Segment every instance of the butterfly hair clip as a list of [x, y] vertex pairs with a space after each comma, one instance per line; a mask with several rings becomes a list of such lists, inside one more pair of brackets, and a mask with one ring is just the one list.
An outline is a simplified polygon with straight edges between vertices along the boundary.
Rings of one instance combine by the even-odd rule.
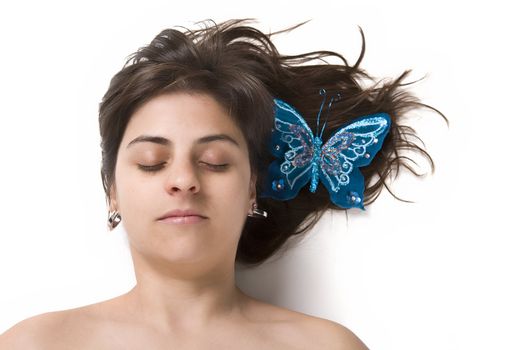
[[[362, 116], [341, 127], [323, 144], [322, 135], [326, 124], [326, 120], [319, 134], [319, 121], [326, 99], [326, 91], [322, 88], [319, 93], [324, 97], [317, 116], [317, 127], [315, 136], [303, 118], [294, 107], [279, 99], [274, 99], [274, 123], [272, 130], [270, 146], [272, 155], [276, 157], [269, 167], [267, 179], [260, 196], [280, 200], [288, 200], [294, 198], [305, 185], [310, 182], [309, 191], [314, 193], [320, 180], [328, 191], [332, 202], [341, 208], [363, 208], [364, 178], [358, 168], [368, 165], [381, 147], [390, 127], [391, 120], [387, 113], [379, 113]], [[335, 99], [331, 98], [328, 108], [328, 112]]]

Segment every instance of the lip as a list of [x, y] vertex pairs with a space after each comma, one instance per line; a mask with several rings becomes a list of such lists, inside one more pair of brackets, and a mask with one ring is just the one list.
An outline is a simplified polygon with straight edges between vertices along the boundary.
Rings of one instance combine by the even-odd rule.
[[157, 219], [162, 222], [168, 223], [181, 224], [185, 224], [198, 223], [203, 221], [208, 218], [194, 210], [190, 209], [176, 209], [167, 212]]

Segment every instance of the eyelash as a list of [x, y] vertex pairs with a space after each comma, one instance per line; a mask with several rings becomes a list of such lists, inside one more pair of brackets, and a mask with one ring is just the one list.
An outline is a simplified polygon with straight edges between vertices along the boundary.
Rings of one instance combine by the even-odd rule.
[[[163, 168], [165, 163], [164, 163], [159, 164], [150, 166], [138, 164], [138, 168], [143, 171], [153, 173], [159, 171]], [[200, 162], [206, 165], [210, 168], [215, 171], [219, 171], [224, 170], [230, 165], [228, 164], [213, 164], [202, 162]]]

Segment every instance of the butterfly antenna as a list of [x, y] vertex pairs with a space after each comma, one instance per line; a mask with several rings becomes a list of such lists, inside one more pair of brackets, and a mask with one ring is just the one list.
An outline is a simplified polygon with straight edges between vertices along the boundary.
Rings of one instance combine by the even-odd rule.
[[328, 119], [332, 104], [334, 101], [338, 101], [342, 98], [341, 97], [340, 93], [337, 93], [336, 98], [332, 97], [330, 100], [327, 111], [327, 116], [322, 128], [321, 132], [319, 136], [321, 138], [323, 133]]
[[319, 90], [319, 94], [323, 96], [323, 100], [320, 107], [317, 118], [316, 133], [316, 135], [319, 135], [319, 122], [321, 113], [324, 107], [324, 106], [326, 99], [326, 90], [323, 88]]

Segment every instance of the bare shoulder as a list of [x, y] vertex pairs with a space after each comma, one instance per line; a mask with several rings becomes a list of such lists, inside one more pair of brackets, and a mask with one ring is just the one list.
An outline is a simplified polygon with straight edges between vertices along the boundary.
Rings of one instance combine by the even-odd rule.
[[329, 320], [269, 304], [263, 304], [262, 311], [258, 312], [258, 315], [266, 315], [265, 318], [273, 320], [272, 324], [276, 327], [271, 327], [272, 337], [281, 339], [283, 343], [293, 347], [299, 346], [302, 349], [320, 349], [343, 350], [369, 350], [367, 346], [362, 342], [356, 334], [344, 326], [336, 322]]
[[59, 312], [49, 312], [27, 318], [17, 323], [0, 335], [0, 349], [9, 349], [16, 350], [21, 349], [34, 350], [38, 349], [39, 350], [46, 348], [45, 342], [48, 335], [53, 333], [53, 331], [59, 328], [66, 318], [66, 314]]
[[336, 322], [325, 319], [310, 316], [309, 320], [305, 321], [305, 328], [310, 331], [312, 335], [316, 338], [316, 341], [320, 348], [339, 350], [368, 350], [368, 348], [353, 331]]
[[[93, 329], [92, 323], [88, 322], [90, 317], [82, 308], [48, 312], [25, 319], [16, 324], [6, 331], [0, 337], [0, 349], [6, 349], [19, 350], [17, 349], [33, 350], [62, 349], [73, 337], [77, 338], [88, 335]], [[80, 328], [79, 324], [84, 324]]]

